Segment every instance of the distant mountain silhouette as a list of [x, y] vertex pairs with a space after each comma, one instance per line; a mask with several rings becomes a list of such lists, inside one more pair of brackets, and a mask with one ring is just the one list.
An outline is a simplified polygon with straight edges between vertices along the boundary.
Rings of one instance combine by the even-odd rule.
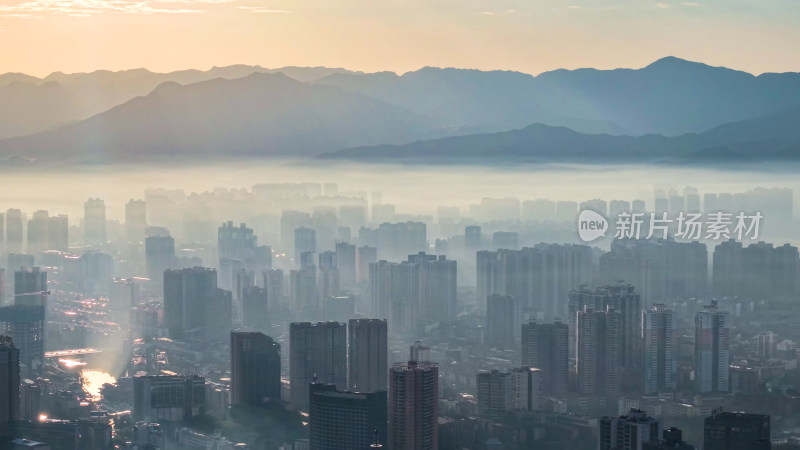
[[163, 83], [147, 96], [135, 98], [108, 111], [79, 122], [48, 132], [0, 141], [0, 155], [50, 159], [63, 159], [81, 161], [135, 161], [164, 156], [180, 155], [199, 158], [236, 155], [263, 156], [315, 154], [343, 147], [391, 142], [407, 142], [432, 130], [428, 119], [399, 107], [358, 94], [344, 92], [334, 87], [301, 83], [282, 74], [254, 74], [232, 80], [216, 79], [183, 86], [175, 82]]
[[582, 132], [639, 135], [649, 133], [676, 135], [689, 132], [700, 132], [725, 123], [756, 117], [787, 108], [800, 102], [800, 73], [754, 75], [729, 69], [715, 67], [667, 56], [641, 69], [598, 70], [594, 69], [562, 70], [547, 72], [535, 77], [517, 72], [484, 72], [473, 70], [425, 68], [399, 76], [392, 73], [362, 74], [333, 74], [318, 81], [403, 106], [412, 111], [427, 115], [449, 126], [478, 127], [484, 131], [497, 131], [521, 127], [531, 123], [566, 126]]
[[[70, 74], [55, 72], [42, 79], [16, 73], [0, 74], [0, 157], [59, 159], [124, 160], [174, 155], [313, 155], [356, 146], [388, 145], [340, 152], [337, 157], [373, 158], [414, 157], [430, 160], [431, 154], [447, 159], [494, 155], [510, 158], [576, 159], [581, 158], [703, 160], [761, 158], [794, 158], [799, 139], [795, 134], [800, 98], [800, 73], [754, 75], [668, 56], [640, 69], [594, 70], [558, 70], [534, 76], [512, 71], [486, 71], [428, 67], [401, 75], [389, 72], [368, 74], [327, 67], [289, 67], [269, 69], [258, 66], [239, 65], [162, 73], [141, 69]], [[462, 137], [394, 146], [414, 141], [470, 133]]]
[[183, 85], [219, 78], [230, 79], [240, 78], [255, 73], [283, 73], [302, 82], [313, 81], [334, 73], [353, 73], [343, 69], [319, 67], [287, 67], [275, 69], [267, 69], [259, 66], [236, 65], [223, 67], [215, 67], [207, 71], [185, 70], [166, 73], [155, 73], [142, 68], [115, 72], [103, 70], [86, 73], [67, 74], [55, 72], [42, 79], [22, 74], [9, 73], [0, 75], [0, 139], [10, 137], [32, 134], [98, 114], [138, 96], [146, 95], [163, 82], [173, 81]]
[[459, 136], [415, 142], [403, 145], [385, 145], [347, 149], [323, 155], [324, 159], [342, 159], [377, 162], [384, 161], [462, 163], [506, 163], [516, 161], [595, 163], [618, 162], [676, 163], [697, 164], [773, 161], [800, 161], [800, 105], [793, 108], [757, 118], [723, 125], [700, 134], [687, 134], [675, 137], [652, 134], [637, 137], [602, 134], [582, 134], [566, 128], [535, 124], [516, 130], [496, 133]]

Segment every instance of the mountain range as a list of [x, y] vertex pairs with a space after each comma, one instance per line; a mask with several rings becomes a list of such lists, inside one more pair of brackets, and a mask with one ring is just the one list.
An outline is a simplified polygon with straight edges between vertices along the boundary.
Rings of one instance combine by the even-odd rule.
[[557, 70], [534, 76], [525, 73], [428, 67], [401, 75], [389, 72], [365, 73], [326, 67], [287, 67], [276, 69], [242, 65], [156, 74], [145, 69], [68, 74], [56, 72], [42, 79], [19, 73], [0, 74], [0, 157], [46, 160], [91, 161], [139, 161], [160, 157], [197, 157], [259, 156], [343, 158], [381, 160], [392, 158], [429, 160], [485, 157], [560, 160], [580, 159], [693, 161], [753, 158], [795, 158], [798, 138], [794, 135], [800, 102], [800, 73], [753, 75], [667, 56], [641, 69], [592, 70]]
[[797, 161], [800, 151], [800, 106], [765, 116], [722, 125], [703, 133], [690, 133], [674, 137], [655, 134], [639, 136], [617, 136], [606, 134], [582, 134], [568, 128], [535, 124], [519, 129], [502, 132], [459, 136], [413, 142], [405, 145], [391, 145], [369, 146], [342, 150], [323, 155], [321, 159], [342, 159], [377, 162], [489, 163], [493, 161], [506, 162], [510, 161], [594, 163], [618, 162], [623, 163], [718, 164], [767, 161]]

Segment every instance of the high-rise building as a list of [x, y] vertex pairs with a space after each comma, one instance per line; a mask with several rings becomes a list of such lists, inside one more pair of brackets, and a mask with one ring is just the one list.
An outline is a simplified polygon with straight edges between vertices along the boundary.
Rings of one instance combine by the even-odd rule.
[[527, 411], [541, 410], [543, 407], [543, 402], [545, 393], [543, 385], [543, 371], [539, 369], [526, 366], [512, 369], [509, 372], [512, 378], [512, 410]]
[[343, 389], [347, 386], [347, 344], [346, 325], [338, 322], [322, 322], [314, 324], [307, 322], [290, 324], [289, 348], [291, 401], [298, 409], [308, 410], [309, 394], [309, 385], [313, 380], [325, 384], [332, 384]]
[[511, 373], [494, 370], [491, 371], [481, 372], [476, 375], [478, 410], [479, 415], [485, 418], [493, 420], [501, 420], [507, 413], [513, 409], [513, 379]]
[[477, 251], [481, 248], [482, 244], [482, 240], [481, 227], [476, 225], [473, 225], [465, 227], [465, 247], [468, 252], [472, 252]]
[[311, 383], [310, 388], [309, 429], [309, 449], [314, 450], [336, 450], [367, 449], [376, 444], [385, 444], [387, 437], [387, 394], [385, 390], [373, 392], [349, 392], [338, 390], [334, 384]]
[[18, 209], [8, 209], [5, 214], [6, 248], [7, 253], [19, 253], [23, 251], [23, 221], [22, 212]]
[[317, 271], [315, 265], [310, 265], [297, 270], [291, 270], [289, 276], [290, 287], [289, 287], [291, 299], [293, 303], [293, 307], [296, 311], [309, 312], [317, 312], [320, 308], [320, 300], [317, 283]]
[[314, 229], [304, 227], [300, 227], [295, 229], [294, 233], [295, 237], [294, 241], [295, 257], [296, 264], [299, 264], [301, 255], [306, 252], [315, 253], [317, 252], [316, 233]]
[[764, 242], [753, 243], [744, 248], [740, 242], [730, 240], [721, 243], [715, 247], [713, 257], [713, 290], [716, 296], [737, 296], [741, 298], [760, 298], [766, 295], [781, 298], [794, 298], [800, 291], [800, 256], [797, 248], [788, 244], [776, 247]]
[[503, 350], [510, 349], [515, 347], [515, 333], [518, 328], [517, 323], [519, 322], [520, 314], [517, 300], [508, 295], [493, 294], [487, 300], [487, 307], [485, 344], [490, 347]]
[[752, 414], [741, 412], [718, 412], [704, 419], [704, 450], [771, 450], [770, 429], [770, 415]]
[[359, 284], [364, 283], [369, 281], [370, 271], [370, 264], [377, 262], [377, 250], [375, 247], [367, 246], [361, 246], [357, 248], [356, 255], [356, 282]]
[[437, 450], [438, 443], [438, 365], [428, 362], [410, 361], [406, 363], [395, 363], [390, 370], [389, 377], [389, 425], [388, 448], [395, 450]]
[[107, 229], [105, 204], [103, 200], [98, 198], [89, 198], [84, 205], [84, 236], [86, 244], [104, 244], [108, 241], [107, 236]]
[[13, 435], [13, 423], [20, 419], [20, 359], [19, 350], [15, 347], [11, 337], [0, 335], [0, 446], [7, 442]]
[[284, 304], [284, 274], [282, 269], [270, 269], [262, 273], [263, 279], [263, 286], [267, 293], [267, 297], [270, 308], [276, 308]]
[[564, 300], [571, 291], [584, 284], [592, 283], [593, 263], [592, 249], [588, 246], [582, 245], [539, 244], [533, 247], [513, 250], [481, 251], [477, 253], [477, 295], [480, 309], [485, 310], [485, 301], [492, 294], [510, 295], [518, 301], [522, 312], [542, 313], [546, 318], [563, 317], [567, 312], [564, 307]]
[[421, 253], [414, 255], [409, 255], [408, 260], [401, 263], [390, 263], [383, 260], [370, 265], [370, 287], [373, 317], [388, 318], [393, 327], [399, 330], [413, 331], [426, 324], [439, 322], [448, 323], [455, 319], [457, 308], [457, 261], [449, 260], [443, 255], [436, 256]]
[[20, 267], [14, 274], [15, 283], [14, 286], [14, 304], [25, 306], [46, 306], [47, 294], [47, 272], [43, 271], [38, 267]]
[[134, 405], [132, 416], [136, 420], [159, 421], [161, 420], [181, 421], [205, 414], [205, 378], [196, 375], [186, 376], [164, 376], [147, 375], [133, 377]]
[[147, 226], [147, 221], [146, 204], [145, 200], [130, 199], [125, 206], [125, 226], [126, 236], [129, 242], [135, 243], [140, 242], [144, 239]]
[[16, 304], [0, 308], [0, 334], [11, 337], [18, 352], [18, 361], [25, 376], [36, 378], [44, 362], [45, 316], [45, 306], [28, 306]]
[[340, 273], [337, 264], [336, 252], [331, 251], [326, 251], [318, 254], [319, 264], [318, 289], [320, 297], [323, 301], [331, 297], [339, 296], [340, 290]]
[[388, 352], [387, 333], [387, 319], [350, 319], [348, 325], [348, 354], [349, 390], [357, 392], [387, 391]]
[[227, 260], [237, 260], [242, 261], [243, 265], [246, 269], [255, 273], [260, 273], [271, 268], [272, 258], [272, 252], [270, 246], [257, 246], [257, 238], [252, 229], [247, 227], [243, 222], [236, 228], [230, 220], [218, 228], [218, 248], [220, 261]]
[[599, 421], [599, 437], [598, 450], [643, 450], [646, 443], [659, 441], [660, 432], [660, 424], [658, 420], [648, 416], [645, 412], [637, 409], [631, 409], [628, 414], [617, 417], [602, 417]]
[[674, 321], [674, 313], [662, 304], [657, 304], [642, 312], [642, 328], [644, 363], [644, 395], [651, 395], [666, 392], [674, 391], [676, 387], [676, 362], [674, 354], [674, 337], [673, 333]]
[[151, 235], [145, 237], [145, 258], [148, 277], [153, 281], [157, 283], [163, 280], [163, 272], [175, 266], [175, 254], [174, 239], [170, 236]]
[[569, 329], [566, 323], [558, 320], [552, 323], [539, 323], [531, 321], [527, 324], [523, 324], [521, 328], [522, 354], [522, 365], [541, 369], [542, 375], [543, 393], [549, 396], [562, 397], [566, 392], [567, 386], [569, 359], [568, 342]]
[[281, 368], [280, 345], [270, 337], [258, 332], [230, 332], [231, 373], [231, 402], [233, 406], [241, 405], [260, 406], [267, 399], [281, 400]]
[[621, 280], [634, 286], [647, 304], [664, 302], [693, 297], [702, 297], [706, 295], [708, 282], [708, 252], [705, 244], [698, 242], [680, 242], [669, 239], [648, 240], [640, 239], [618, 239], [611, 242], [611, 251], [602, 255], [599, 262], [599, 274], [600, 282], [606, 284], [617, 284]]
[[243, 290], [242, 297], [242, 314], [243, 322], [246, 326], [255, 327], [262, 327], [268, 325], [269, 307], [269, 295], [267, 289], [254, 286], [248, 286]]
[[33, 213], [32, 219], [28, 220], [27, 229], [27, 239], [28, 243], [27, 248], [27, 252], [37, 254], [48, 249], [48, 235], [49, 215], [46, 210], [39, 210]]
[[588, 400], [590, 410], [603, 411], [611, 407], [621, 392], [620, 359], [620, 334], [621, 314], [610, 307], [606, 310], [595, 310], [585, 306], [584, 311], [579, 311], [576, 315], [576, 357], [577, 389], [579, 394]]
[[231, 293], [217, 288], [217, 277], [216, 270], [199, 267], [176, 270], [168, 270], [164, 272], [164, 323], [169, 332], [171, 337], [182, 337], [188, 330], [201, 329], [215, 332], [215, 335], [228, 335], [231, 325]]
[[697, 391], [703, 393], [709, 393], [714, 392], [727, 393], [729, 389], [729, 375], [730, 353], [729, 349], [730, 339], [729, 319], [727, 313], [718, 309], [717, 305], [714, 300], [711, 305], [705, 307], [703, 311], [698, 312], [695, 317], [695, 380]]
[[139, 287], [134, 279], [125, 279], [117, 278], [112, 281], [109, 298], [109, 303], [112, 319], [118, 323], [125, 329], [131, 326], [132, 322], [132, 314], [133, 308], [137, 307], [139, 303]]
[[47, 235], [48, 249], [51, 250], [66, 251], [69, 247], [69, 226], [68, 215], [49, 216], [47, 229], [48, 237]]
[[[641, 365], [641, 330], [642, 322], [640, 297], [635, 291], [634, 287], [628, 284], [606, 285], [595, 290], [583, 288], [570, 292], [568, 299], [568, 307], [570, 315], [570, 330], [577, 330], [576, 320], [577, 313], [588, 307], [597, 311], [604, 311], [610, 307], [619, 314], [619, 364], [626, 369], [638, 369]], [[575, 334], [571, 331], [570, 338], [571, 350], [575, 344]], [[574, 357], [574, 353], [569, 356]]]
[[352, 289], [356, 284], [356, 249], [355, 245], [344, 242], [338, 242], [335, 247], [336, 263], [340, 276], [340, 284], [343, 289]]

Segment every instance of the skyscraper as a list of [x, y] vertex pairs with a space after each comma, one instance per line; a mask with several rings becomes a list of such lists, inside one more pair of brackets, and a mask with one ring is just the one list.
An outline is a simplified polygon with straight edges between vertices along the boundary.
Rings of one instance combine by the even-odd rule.
[[673, 335], [674, 319], [673, 312], [661, 304], [657, 304], [642, 312], [642, 328], [644, 360], [644, 395], [651, 395], [675, 390], [676, 385], [676, 363], [674, 355], [674, 339]]
[[482, 240], [481, 227], [476, 225], [474, 225], [465, 227], [465, 247], [468, 252], [475, 252], [481, 248]]
[[145, 258], [148, 277], [153, 281], [157, 283], [163, 280], [163, 274], [165, 270], [173, 268], [175, 264], [175, 256], [174, 239], [170, 236], [151, 235], [145, 238]]
[[130, 199], [125, 206], [125, 227], [127, 240], [133, 243], [140, 242], [144, 239], [147, 225], [146, 203], [144, 200]]
[[[619, 333], [619, 364], [626, 369], [638, 369], [641, 365], [641, 342], [642, 336], [641, 331], [642, 321], [640, 299], [633, 286], [626, 284], [615, 284], [601, 287], [595, 290], [583, 288], [570, 292], [568, 299], [568, 307], [570, 314], [570, 330], [576, 330], [576, 314], [587, 307], [596, 310], [605, 310], [609, 307], [615, 310], [619, 315], [620, 320]], [[575, 333], [570, 333], [572, 349], [575, 344]]]
[[12, 338], [0, 335], [0, 446], [7, 442], [12, 437], [12, 423], [20, 419], [20, 373], [19, 350], [15, 348]]
[[231, 373], [231, 402], [233, 406], [241, 405], [260, 406], [267, 399], [281, 400], [281, 368], [280, 345], [270, 337], [258, 332], [230, 332]]
[[291, 401], [298, 409], [307, 410], [309, 403], [309, 384], [315, 380], [320, 383], [334, 385], [338, 388], [347, 386], [347, 344], [346, 325], [338, 322], [321, 322], [314, 324], [306, 322], [290, 324], [289, 350], [290, 354], [290, 365], [289, 369], [291, 396]]
[[28, 242], [27, 249], [28, 253], [38, 254], [38, 253], [48, 249], [48, 235], [49, 215], [46, 210], [39, 210], [33, 213], [33, 217], [28, 221], [27, 228], [28, 230], [27, 237]]
[[395, 363], [390, 370], [389, 379], [389, 434], [388, 438], [389, 448], [393, 450], [436, 450], [438, 446], [438, 365], [428, 362], [410, 361], [406, 363]]
[[294, 240], [295, 258], [296, 264], [299, 264], [301, 255], [306, 252], [315, 253], [317, 252], [316, 233], [314, 229], [303, 227], [295, 228], [294, 234], [295, 238]]
[[317, 312], [320, 308], [316, 266], [310, 265], [297, 270], [290, 270], [289, 279], [290, 284], [289, 288], [294, 310], [306, 312]]
[[506, 295], [493, 294], [487, 300], [487, 310], [485, 344], [490, 347], [503, 350], [515, 347], [515, 333], [518, 328], [516, 325], [519, 321], [520, 313], [517, 302], [513, 297]]
[[343, 289], [352, 289], [356, 284], [356, 249], [355, 245], [344, 242], [338, 242], [335, 247], [336, 263], [340, 276], [340, 284]]
[[242, 310], [243, 322], [246, 326], [257, 327], [263, 327], [268, 325], [269, 296], [267, 289], [254, 286], [247, 286], [242, 293]]
[[542, 313], [546, 318], [563, 317], [566, 312], [563, 301], [573, 289], [581, 285], [592, 282], [593, 262], [592, 250], [589, 246], [581, 245], [539, 244], [531, 248], [527, 247], [520, 250], [481, 251], [477, 253], [476, 266], [477, 274], [477, 296], [480, 308], [485, 310], [485, 300], [492, 294], [510, 295], [518, 301], [522, 312], [531, 312]]
[[263, 286], [267, 293], [267, 297], [270, 308], [276, 308], [284, 304], [284, 274], [282, 269], [270, 269], [262, 273], [263, 279]]
[[69, 246], [69, 226], [68, 215], [49, 216], [47, 235], [48, 249], [51, 250], [66, 251]]
[[337, 264], [336, 252], [331, 251], [326, 251], [318, 254], [319, 264], [319, 275], [318, 279], [319, 285], [318, 290], [320, 295], [320, 299], [324, 301], [329, 298], [339, 295], [340, 291], [340, 273]]
[[5, 222], [6, 240], [6, 251], [9, 253], [18, 253], [23, 251], [23, 223], [22, 212], [18, 209], [8, 209], [5, 215], [6, 223]]
[[0, 334], [11, 337], [18, 352], [18, 362], [25, 377], [36, 378], [44, 361], [45, 317], [45, 306], [27, 306], [16, 304], [0, 308]]
[[356, 392], [371, 392], [380, 390], [387, 391], [388, 350], [387, 337], [387, 319], [350, 319], [348, 325], [348, 354], [349, 390]]
[[47, 272], [43, 271], [38, 267], [21, 267], [14, 272], [15, 287], [14, 304], [25, 306], [46, 306], [47, 292]]
[[620, 364], [620, 334], [621, 314], [610, 307], [606, 310], [596, 310], [587, 307], [577, 313], [576, 334], [576, 355], [577, 389], [579, 394], [588, 400], [590, 410], [602, 411], [610, 408], [621, 391]]
[[385, 390], [373, 392], [345, 392], [337, 389], [335, 385], [318, 383], [311, 383], [310, 388], [309, 431], [309, 444], [311, 450], [335, 450], [368, 449], [374, 443], [385, 444], [387, 436], [387, 394]]
[[393, 263], [382, 261], [370, 264], [370, 288], [373, 316], [384, 318], [388, 317], [393, 327], [398, 330], [414, 331], [425, 324], [440, 322], [447, 323], [455, 319], [457, 308], [457, 262], [448, 259], [443, 255], [428, 255], [420, 253], [415, 255], [409, 255], [408, 260], [401, 263]]
[[105, 205], [103, 200], [98, 198], [89, 198], [84, 205], [84, 235], [86, 244], [104, 244], [107, 242], [106, 217]]
[[552, 323], [539, 323], [532, 321], [522, 325], [521, 339], [522, 343], [522, 365], [537, 368], [542, 370], [543, 393], [550, 396], [561, 397], [566, 393], [568, 374], [568, 340], [569, 329], [566, 323], [558, 320]]
[[239, 260], [243, 262], [245, 268], [256, 273], [260, 273], [265, 270], [270, 269], [272, 256], [270, 246], [257, 246], [257, 238], [252, 229], [247, 227], [243, 222], [236, 228], [231, 220], [226, 223], [223, 223], [218, 229], [218, 247], [220, 260]]
[[699, 311], [695, 317], [695, 381], [697, 390], [702, 393], [719, 392], [728, 392], [729, 384], [729, 371], [728, 367], [730, 362], [729, 339], [729, 319], [727, 313], [718, 309], [716, 301], [712, 301], [711, 305], [705, 307], [703, 311]]
[[767, 450], [771, 449], [770, 432], [770, 415], [750, 414], [742, 412], [717, 412], [704, 419], [704, 450]]
[[377, 262], [377, 250], [375, 247], [367, 246], [359, 246], [356, 251], [356, 282], [359, 284], [364, 283], [369, 281], [370, 271], [370, 264], [376, 262]]
[[643, 450], [645, 443], [658, 441], [660, 434], [660, 424], [658, 420], [648, 416], [645, 412], [637, 409], [631, 409], [628, 414], [617, 417], [602, 417], [599, 422], [599, 441], [598, 450]]
[[216, 270], [199, 267], [176, 270], [168, 270], [164, 272], [164, 322], [169, 331], [171, 337], [182, 337], [186, 331], [193, 329], [203, 329], [227, 335], [231, 326], [231, 297], [230, 293], [217, 288], [217, 277]]
[[485, 418], [493, 420], [501, 420], [507, 412], [511, 411], [513, 407], [513, 379], [511, 373], [493, 370], [491, 371], [481, 372], [476, 375], [478, 410], [479, 415]]

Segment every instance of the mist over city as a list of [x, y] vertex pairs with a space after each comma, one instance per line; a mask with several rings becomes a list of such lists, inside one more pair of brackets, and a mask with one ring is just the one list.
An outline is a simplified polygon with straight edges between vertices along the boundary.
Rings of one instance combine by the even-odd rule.
[[447, 1], [7, 0], [0, 2], [0, 282], [0, 450], [526, 450], [791, 450], [800, 448], [800, 178], [800, 5], [776, 0], [622, 1]]

